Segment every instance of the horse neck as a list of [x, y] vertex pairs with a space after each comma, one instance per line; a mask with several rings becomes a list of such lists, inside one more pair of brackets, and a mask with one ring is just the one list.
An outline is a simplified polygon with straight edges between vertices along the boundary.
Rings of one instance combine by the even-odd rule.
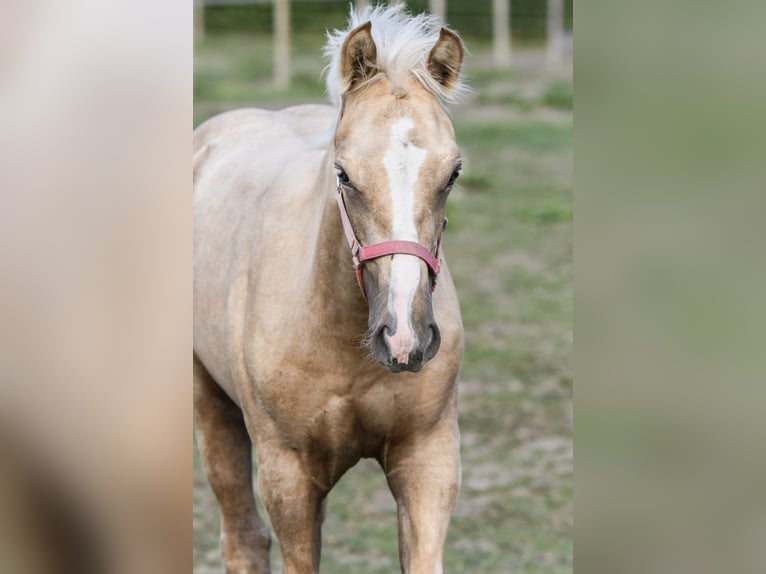
[[332, 321], [340, 321], [356, 331], [366, 328], [368, 308], [358, 286], [353, 268], [350, 248], [345, 237], [335, 196], [336, 190], [336, 181], [334, 173], [332, 149], [329, 149], [322, 163], [322, 170], [318, 182], [318, 192], [322, 197], [322, 219], [314, 265], [312, 293], [319, 309], [330, 312], [333, 316]]

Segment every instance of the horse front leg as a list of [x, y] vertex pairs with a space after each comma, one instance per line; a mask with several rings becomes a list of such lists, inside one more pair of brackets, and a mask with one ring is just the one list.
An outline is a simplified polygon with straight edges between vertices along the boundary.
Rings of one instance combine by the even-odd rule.
[[416, 435], [389, 447], [383, 462], [389, 485], [397, 503], [398, 515], [400, 560], [402, 571], [406, 574], [442, 574], [442, 554], [449, 521], [460, 487], [459, 435], [456, 414], [453, 413], [439, 422], [435, 428], [424, 434]]
[[258, 482], [260, 495], [271, 520], [272, 526], [281, 548], [285, 574], [314, 574], [319, 572], [319, 567], [321, 548], [321, 528], [325, 512], [325, 497], [328, 491], [313, 480], [313, 474], [301, 459], [299, 453], [289, 448], [269, 445], [263, 446], [257, 447], [258, 465]]

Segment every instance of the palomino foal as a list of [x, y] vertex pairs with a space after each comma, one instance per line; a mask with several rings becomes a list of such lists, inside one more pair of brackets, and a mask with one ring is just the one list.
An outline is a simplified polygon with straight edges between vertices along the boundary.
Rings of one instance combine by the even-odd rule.
[[381, 464], [398, 507], [401, 571], [439, 574], [448, 522], [459, 489], [460, 473], [456, 381], [463, 350], [463, 332], [456, 292], [440, 249], [446, 198], [461, 168], [452, 126], [444, 107], [461, 87], [458, 76], [464, 50], [458, 37], [428, 16], [411, 17], [397, 7], [352, 12], [349, 29], [330, 36], [328, 88], [336, 107], [302, 106], [275, 112], [241, 110], [212, 118], [194, 133], [194, 355], [196, 432], [205, 470], [221, 509], [221, 546], [226, 573], [269, 572], [270, 534], [256, 510], [251, 481], [251, 451], [254, 444], [258, 467], [258, 488], [282, 551], [286, 573], [313, 573], [319, 570], [321, 528], [326, 496], [343, 474], [363, 457], [373, 457]]

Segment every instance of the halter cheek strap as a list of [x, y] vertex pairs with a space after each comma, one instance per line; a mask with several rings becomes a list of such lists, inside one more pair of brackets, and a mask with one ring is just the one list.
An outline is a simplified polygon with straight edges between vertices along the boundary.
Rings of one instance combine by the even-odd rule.
[[[347, 241], [351, 250], [357, 281], [363, 296], [367, 299], [362, 270], [363, 266], [366, 261], [389, 255], [404, 254], [417, 256], [426, 263], [432, 276], [431, 291], [435, 290], [441, 263], [441, 233], [437, 243], [436, 255], [419, 243], [405, 240], [390, 240], [368, 246], [362, 246], [355, 234], [350, 221], [341, 189], [340, 181], [338, 179], [336, 198], [338, 205], [342, 224]], [[445, 217], [442, 232], [448, 221]]]

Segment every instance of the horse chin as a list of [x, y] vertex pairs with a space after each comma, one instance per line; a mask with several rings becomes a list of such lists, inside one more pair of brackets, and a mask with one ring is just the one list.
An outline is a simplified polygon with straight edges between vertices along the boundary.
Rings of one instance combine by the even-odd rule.
[[392, 373], [399, 373], [404, 371], [413, 372], [419, 372], [425, 364], [423, 362], [415, 363], [406, 363], [404, 364], [400, 363], [395, 359], [394, 359], [385, 364]]

